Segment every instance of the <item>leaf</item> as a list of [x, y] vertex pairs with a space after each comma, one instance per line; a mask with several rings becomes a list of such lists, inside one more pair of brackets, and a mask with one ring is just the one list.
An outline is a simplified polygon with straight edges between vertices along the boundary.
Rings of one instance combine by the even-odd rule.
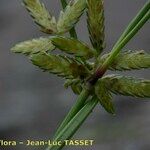
[[93, 46], [98, 52], [99, 53], [103, 52], [102, 51], [105, 47], [105, 36], [104, 29], [105, 31], [104, 20], [104, 4], [103, 0], [87, 0], [87, 8], [88, 6], [87, 14], [87, 18], [88, 28], [90, 36], [90, 39]]
[[112, 100], [112, 96], [108, 89], [106, 88], [104, 82], [103, 84], [103, 80], [99, 80], [99, 81], [95, 86], [95, 92], [98, 98], [100, 103], [108, 113], [115, 114], [115, 111], [114, 106]]
[[60, 145], [53, 145], [49, 146], [46, 150], [61, 150], [65, 144], [65, 140], [69, 140], [74, 134], [82, 124], [85, 120], [90, 114], [97, 104], [98, 101], [97, 98], [94, 97], [84, 105], [78, 112], [70, 121], [58, 134], [54, 139], [54, 141], [62, 141], [62, 144]]
[[87, 59], [88, 59], [93, 57], [94, 55], [94, 50], [90, 49], [86, 44], [76, 39], [65, 37], [59, 36], [55, 36], [51, 38], [52, 43], [58, 48], [63, 51], [69, 54], [75, 54], [73, 55], [83, 57]]
[[42, 31], [49, 34], [56, 33], [57, 31], [57, 27], [55, 17], [52, 16], [45, 7], [43, 3], [42, 3], [38, 0], [23, 0], [24, 3], [26, 8], [30, 13], [30, 14], [33, 18], [36, 23], [40, 26]]
[[82, 65], [78, 63], [73, 59], [66, 56], [56, 55], [49, 54], [43, 53], [40, 53], [36, 54], [32, 54], [30, 58], [34, 65], [35, 65], [39, 67], [45, 71], [47, 71], [51, 73], [58, 74], [56, 75], [61, 76], [67, 78], [74, 78], [82, 76], [86, 76], [87, 74], [86, 70], [83, 65]]
[[38, 39], [35, 39], [23, 42], [20, 43], [15, 45], [11, 50], [16, 53], [22, 53], [28, 55], [40, 52], [45, 52], [50, 50], [50, 51], [54, 49], [55, 49], [55, 45], [54, 47], [53, 44], [52, 44], [50, 39], [48, 38], [44, 38], [42, 37]]
[[75, 103], [71, 108], [69, 112], [68, 112], [66, 116], [62, 122], [59, 126], [56, 132], [55, 133], [54, 138], [56, 138], [59, 134], [67, 125], [78, 112], [84, 107], [86, 102], [89, 97], [89, 90], [87, 88], [83, 88], [82, 92], [80, 94], [75, 102]]
[[78, 21], [83, 12], [86, 7], [86, 0], [74, 0], [72, 1], [66, 6], [65, 10], [60, 12], [60, 14], [57, 25], [58, 33], [61, 34], [69, 31]]
[[[118, 55], [115, 61], [111, 64], [109, 69], [114, 70], [121, 70], [119, 71], [126, 70], [138, 69], [137, 70], [144, 68], [150, 68], [150, 54], [147, 53], [142, 50], [140, 51], [129, 51], [120, 53], [119, 57]], [[100, 59], [99, 57], [98, 63], [99, 65], [102, 64], [109, 56], [110, 54], [111, 53], [103, 55]]]
[[113, 92], [113, 93], [118, 94], [125, 95], [125, 96], [142, 97], [140, 98], [150, 97], [150, 80], [140, 79], [118, 75], [108, 75], [103, 78], [103, 82], [105, 83], [106, 88]]

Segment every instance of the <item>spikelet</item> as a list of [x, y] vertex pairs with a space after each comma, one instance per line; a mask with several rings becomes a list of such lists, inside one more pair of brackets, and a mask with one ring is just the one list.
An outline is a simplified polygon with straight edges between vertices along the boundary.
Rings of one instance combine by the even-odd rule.
[[115, 111], [114, 106], [112, 100], [112, 96], [109, 90], [106, 88], [104, 82], [103, 84], [103, 80], [99, 80], [99, 81], [95, 86], [95, 94], [96, 94], [98, 98], [100, 103], [108, 113], [115, 114]]
[[113, 93], [118, 94], [125, 95], [125, 96], [142, 97], [140, 98], [150, 97], [150, 80], [140, 79], [118, 75], [108, 75], [103, 78], [103, 82], [105, 83], [106, 88], [113, 92]]
[[55, 49], [55, 45], [54, 47], [53, 44], [51, 42], [50, 38], [45, 38], [41, 37], [41, 38], [29, 40], [29, 41], [22, 42], [18, 44], [15, 45], [11, 50], [16, 53], [21, 53], [26, 55], [35, 54], [33, 53], [43, 52], [50, 51], [54, 49]]
[[66, 57], [68, 56], [56, 55], [44, 53], [37, 53], [39, 54], [34, 54], [30, 56], [30, 58], [34, 65], [35, 65], [41, 68], [42, 70], [47, 71], [51, 73], [58, 74], [56, 75], [61, 76], [69, 79], [70, 78], [76, 78], [82, 76], [86, 76], [87, 73], [86, 70], [83, 65], [79, 64], [72, 58]]
[[88, 6], [87, 15], [87, 20], [88, 28], [90, 36], [90, 39], [93, 46], [97, 51], [99, 55], [102, 52], [105, 47], [105, 37], [104, 28], [105, 30], [104, 21], [104, 7], [103, 0], [87, 0], [87, 8]]
[[42, 3], [38, 0], [23, 0], [24, 3], [26, 8], [30, 13], [30, 14], [33, 18], [35, 22], [36, 23], [41, 27], [41, 31], [42, 31], [49, 34], [56, 33], [57, 33], [57, 27], [55, 17], [52, 16], [45, 7], [43, 3]]
[[69, 54], [74, 54], [75, 56], [82, 57], [86, 59], [92, 58], [94, 56], [95, 52], [95, 51], [90, 48], [89, 46], [82, 42], [76, 39], [65, 37], [59, 36], [55, 36], [51, 38], [52, 43], [59, 49]]
[[[129, 51], [120, 53], [120, 54], [116, 59], [110, 66], [109, 69], [114, 70], [119, 70], [121, 71], [126, 70], [130, 70], [135, 69], [139, 70], [143, 68], [150, 68], [150, 54], [147, 53], [142, 50], [140, 51]], [[98, 59], [98, 65], [100, 65], [109, 57], [110, 53], [108, 54], [106, 54], [102, 56], [102, 57]]]
[[78, 21], [83, 12], [86, 7], [86, 0], [74, 0], [72, 1], [66, 6], [65, 10], [60, 12], [59, 20], [58, 21], [57, 25], [58, 33], [61, 34], [69, 31]]

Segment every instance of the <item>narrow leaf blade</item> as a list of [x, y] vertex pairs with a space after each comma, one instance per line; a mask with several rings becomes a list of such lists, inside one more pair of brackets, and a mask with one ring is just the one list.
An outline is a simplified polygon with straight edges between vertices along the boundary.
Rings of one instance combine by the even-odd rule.
[[64, 140], [69, 140], [82, 124], [85, 120], [90, 114], [95, 107], [97, 103], [98, 102], [96, 98], [95, 97], [88, 102], [87, 103], [72, 119], [59, 133], [54, 140], [55, 141], [62, 141], [62, 145], [53, 146], [55, 145], [53, 145], [47, 148], [46, 150], [61, 150], [63, 148], [64, 144]]

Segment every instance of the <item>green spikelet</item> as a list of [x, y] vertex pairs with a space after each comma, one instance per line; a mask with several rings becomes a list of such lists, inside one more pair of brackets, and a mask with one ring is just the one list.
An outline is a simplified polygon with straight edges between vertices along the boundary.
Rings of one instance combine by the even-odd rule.
[[82, 76], [86, 76], [87, 74], [86, 70], [83, 65], [79, 64], [73, 59], [66, 56], [56, 55], [49, 54], [43, 53], [40, 53], [32, 55], [31, 56], [30, 58], [34, 65], [35, 65], [41, 68], [42, 70], [47, 71], [51, 73], [58, 74], [56, 75], [61, 76], [67, 78], [74, 78]]
[[88, 6], [87, 14], [87, 18], [88, 28], [90, 36], [90, 37], [91, 42], [93, 46], [97, 51], [99, 55], [105, 47], [105, 37], [104, 28], [105, 30], [104, 21], [104, 11], [103, 0], [87, 0], [87, 8]]
[[[144, 68], [150, 68], [150, 54], [147, 53], [143, 51], [129, 51], [121, 53], [111, 65], [109, 69], [114, 70], [121, 70], [119, 71], [126, 70], [138, 69], [137, 70]], [[108, 58], [109, 54], [107, 54], [103, 55], [100, 59], [99, 57], [98, 63], [99, 65], [101, 64]]]
[[58, 33], [61, 34], [67, 32], [78, 22], [79, 18], [82, 14], [86, 6], [86, 0], [74, 0], [70, 2], [67, 6], [64, 11], [61, 11], [57, 25]]
[[116, 94], [126, 95], [127, 96], [140, 97], [144, 98], [145, 97], [150, 97], [150, 80], [138, 79], [130, 77], [123, 76], [119, 75], [108, 75], [103, 78], [103, 82], [104, 82], [106, 87], [111, 91]]
[[99, 80], [99, 81], [95, 86], [95, 92], [98, 98], [100, 103], [108, 113], [115, 114], [115, 111], [114, 106], [112, 100], [112, 96], [110, 92], [109, 92], [107, 88], [106, 90], [105, 83], [104, 85], [103, 81]]
[[94, 50], [92, 50], [84, 43], [76, 39], [65, 37], [57, 36], [55, 36], [51, 38], [52, 43], [58, 48], [63, 51], [69, 54], [74, 54], [75, 56], [84, 57], [86, 59], [92, 58], [94, 55]]
[[55, 45], [54, 47], [53, 44], [52, 44], [50, 39], [48, 38], [44, 38], [42, 37], [38, 39], [35, 39], [23, 42], [20, 43], [15, 45], [11, 50], [16, 53], [20, 53], [28, 55], [40, 52], [45, 52], [50, 50], [50, 51], [54, 49], [55, 49]]
[[23, 0], [24, 3], [26, 8], [30, 13], [30, 14], [33, 18], [36, 23], [40, 26], [42, 31], [49, 34], [56, 33], [57, 31], [57, 27], [55, 17], [51, 16], [45, 7], [43, 3], [42, 3], [38, 0]]

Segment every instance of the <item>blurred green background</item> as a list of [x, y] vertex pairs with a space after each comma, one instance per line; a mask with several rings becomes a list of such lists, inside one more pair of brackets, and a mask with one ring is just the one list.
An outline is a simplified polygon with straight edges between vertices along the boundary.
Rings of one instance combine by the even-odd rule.
[[[21, 0], [0, 0], [0, 7], [0, 139], [20, 140], [33, 139], [35, 140], [52, 138], [55, 130], [70, 108], [77, 98], [70, 89], [66, 90], [63, 87], [64, 81], [54, 75], [48, 73], [44, 73], [39, 69], [31, 64], [27, 58], [21, 55], [14, 54], [9, 50], [15, 43], [45, 35], [39, 31], [37, 26], [33, 22], [26, 10], [21, 6]], [[114, 101], [116, 108], [117, 116], [112, 116], [106, 113], [100, 105], [99, 105], [76, 134], [74, 138], [87, 139], [94, 139], [95, 141], [93, 147], [68, 147], [63, 150], [78, 150], [82, 149], [89, 150], [150, 150], [150, 102], [146, 99], [136, 99], [129, 97], [119, 96], [115, 96]], [[121, 33], [130, 21], [147, 0], [133, 0], [135, 1], [127, 0], [114, 0], [116, 1], [105, 0], [106, 34], [107, 47], [106, 50], [109, 51]], [[125, 49], [136, 50], [144, 50], [148, 52], [150, 47], [150, 23], [147, 23], [144, 27], [126, 47]], [[77, 31], [82, 41], [89, 42], [88, 33], [86, 27], [86, 14], [81, 19], [77, 26]], [[61, 8], [60, 0], [44, 0], [49, 10], [58, 18], [59, 12]], [[129, 72], [122, 73], [131, 76], [149, 78], [150, 71], [146, 70]], [[39, 148], [29, 148], [21, 146], [13, 148], [4, 148], [8, 150], [24, 150], [37, 149]], [[39, 149], [44, 149], [40, 146]]]

